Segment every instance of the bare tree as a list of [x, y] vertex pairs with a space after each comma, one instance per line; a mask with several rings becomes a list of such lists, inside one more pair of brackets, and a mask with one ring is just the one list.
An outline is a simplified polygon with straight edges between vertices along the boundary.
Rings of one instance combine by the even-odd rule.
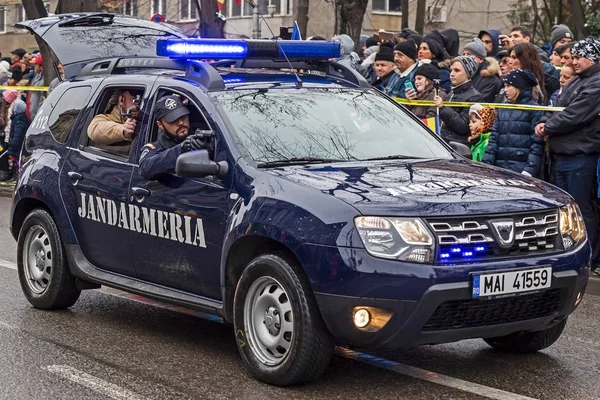
[[408, 28], [409, 24], [409, 1], [406, 0], [402, 0], [401, 3], [402, 22], [401, 25], [402, 29], [407, 28]]
[[224, 38], [224, 29], [225, 21], [217, 16], [218, 10], [217, 1], [213, 0], [194, 0], [194, 2], [198, 12], [200, 22], [199, 23], [199, 33], [202, 38]]
[[56, 14], [68, 13], [79, 12], [94, 12], [99, 10], [99, 2], [96, 0], [59, 0], [56, 9]]
[[423, 35], [424, 31], [425, 18], [426, 4], [426, 0], [417, 0], [416, 16], [415, 29], [420, 35]]
[[575, 36], [580, 39], [584, 37], [585, 26], [586, 20], [584, 12], [584, 7], [581, 0], [569, 0], [569, 7], [572, 15], [571, 22], [571, 27], [574, 31]]
[[[56, 75], [56, 72], [53, 65], [53, 54], [45, 42], [36, 35], [35, 37], [44, 61], [43, 68], [44, 66], [44, 84], [47, 86]], [[22, 4], [26, 14], [27, 19], [30, 20], [46, 17], [48, 16], [46, 8], [44, 6], [43, 0], [22, 0]]]
[[336, 0], [336, 11], [340, 22], [339, 33], [346, 33], [351, 37], [355, 44], [355, 49], [358, 50], [364, 17], [368, 3], [368, 0]]
[[309, 19], [308, 15], [309, 11], [309, 0], [296, 0], [296, 13], [298, 26], [302, 36], [304, 38], [306, 37], [308, 21]]

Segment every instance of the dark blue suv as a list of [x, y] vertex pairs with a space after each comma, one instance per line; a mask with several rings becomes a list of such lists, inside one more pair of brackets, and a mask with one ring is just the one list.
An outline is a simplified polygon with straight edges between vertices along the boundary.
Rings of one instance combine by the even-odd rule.
[[[446, 144], [404, 108], [370, 87], [356, 72], [328, 59], [340, 54], [337, 43], [186, 40], [180, 31], [169, 26], [110, 14], [60, 15], [19, 24], [45, 40], [63, 64], [69, 80], [56, 87], [32, 122], [25, 140], [13, 204], [11, 230], [18, 243], [18, 269], [23, 292], [34, 308], [57, 309], [73, 306], [82, 290], [107, 286], [210, 313], [233, 325], [242, 360], [253, 376], [275, 385], [289, 385], [317, 378], [329, 364], [334, 342], [369, 349], [394, 349], [480, 337], [498, 350], [524, 353], [544, 349], [557, 340], [584, 293], [589, 275], [590, 248], [579, 209], [567, 194], [539, 180], [470, 161], [457, 153], [461, 146]], [[141, 178], [138, 165], [143, 146], [156, 140], [156, 100], [165, 95], [177, 95], [189, 107], [191, 128], [211, 133], [211, 149], [183, 153], [177, 160], [175, 172], [151, 181]], [[110, 110], [116, 95], [124, 90], [139, 93], [140, 107], [134, 138], [126, 152], [90, 140], [87, 129], [94, 117]]]

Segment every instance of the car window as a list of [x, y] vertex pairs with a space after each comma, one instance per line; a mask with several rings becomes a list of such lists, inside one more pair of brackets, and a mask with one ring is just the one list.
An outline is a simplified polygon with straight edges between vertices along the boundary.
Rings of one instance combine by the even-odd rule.
[[60, 143], [66, 143], [70, 135], [73, 126], [78, 116], [82, 109], [86, 104], [92, 89], [89, 85], [67, 89], [49, 115], [48, 122], [49, 128], [56, 141]]
[[229, 120], [234, 129], [233, 136], [241, 150], [259, 164], [299, 158], [316, 158], [349, 161], [394, 157], [421, 158], [452, 158], [451, 153], [434, 135], [411, 117], [409, 113], [386, 98], [372, 91], [341, 88], [307, 88], [303, 89], [270, 89], [223, 91], [211, 93], [223, 118]]

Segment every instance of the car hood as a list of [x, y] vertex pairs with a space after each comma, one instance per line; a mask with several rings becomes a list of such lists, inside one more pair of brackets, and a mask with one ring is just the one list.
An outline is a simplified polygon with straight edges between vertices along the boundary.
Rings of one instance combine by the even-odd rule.
[[440, 216], [474, 214], [507, 213], [551, 208], [566, 204], [570, 198], [566, 193], [542, 181], [487, 165], [466, 160], [413, 160], [411, 161], [390, 161], [367, 163], [342, 163], [322, 165], [298, 166], [290, 166], [265, 170], [267, 173], [337, 198], [354, 207], [363, 214], [380, 215]]

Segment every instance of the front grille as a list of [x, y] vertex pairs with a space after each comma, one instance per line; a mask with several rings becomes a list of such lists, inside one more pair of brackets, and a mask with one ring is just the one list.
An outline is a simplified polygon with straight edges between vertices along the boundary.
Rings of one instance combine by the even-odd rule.
[[559, 289], [552, 289], [545, 292], [515, 297], [488, 300], [476, 299], [447, 301], [441, 304], [423, 327], [421, 331], [443, 331], [457, 329], [489, 326], [546, 317], [550, 316], [558, 311], [560, 303], [561, 293]]
[[[559, 229], [558, 210], [544, 211], [505, 215], [476, 216], [470, 217], [431, 218], [426, 220], [435, 236], [438, 247], [437, 262], [443, 264], [465, 263], [514, 257], [541, 255], [562, 251], [562, 240]], [[505, 233], [508, 228], [513, 229], [511, 234]]]

